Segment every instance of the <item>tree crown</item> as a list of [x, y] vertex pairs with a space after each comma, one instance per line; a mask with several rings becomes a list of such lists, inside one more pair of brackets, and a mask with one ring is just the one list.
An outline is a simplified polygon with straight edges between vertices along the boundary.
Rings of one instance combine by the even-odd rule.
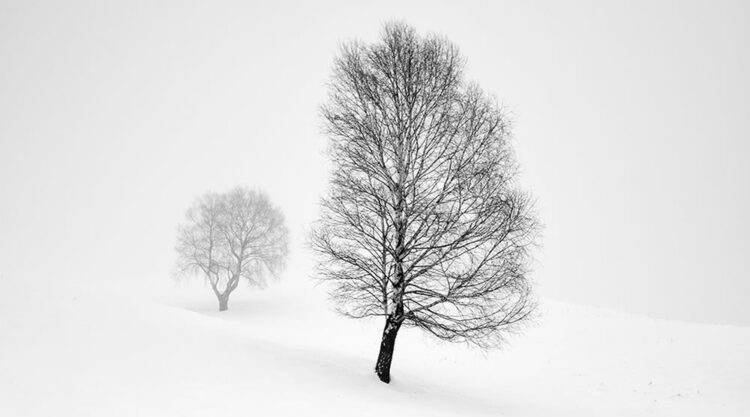
[[226, 193], [209, 192], [198, 198], [187, 211], [185, 221], [179, 228], [176, 248], [178, 255], [178, 268], [181, 273], [194, 274], [202, 274], [214, 287], [233, 289], [241, 278], [255, 286], [265, 286], [267, 277], [277, 277], [283, 268], [288, 249], [288, 233], [282, 212], [273, 205], [264, 193], [242, 187], [237, 187]]
[[510, 126], [499, 106], [476, 85], [463, 80], [464, 60], [455, 46], [439, 35], [419, 36], [413, 28], [399, 22], [385, 25], [380, 43], [346, 43], [335, 62], [327, 103], [321, 108], [334, 167], [329, 193], [322, 202], [323, 213], [313, 234], [313, 246], [322, 259], [319, 265], [320, 278], [333, 284], [332, 294], [341, 313], [352, 317], [387, 316], [411, 326], [419, 327], [441, 339], [472, 342], [484, 346], [494, 345], [529, 315], [533, 307], [528, 278], [528, 249], [534, 242], [536, 226], [528, 196], [516, 188], [516, 165], [510, 145]]

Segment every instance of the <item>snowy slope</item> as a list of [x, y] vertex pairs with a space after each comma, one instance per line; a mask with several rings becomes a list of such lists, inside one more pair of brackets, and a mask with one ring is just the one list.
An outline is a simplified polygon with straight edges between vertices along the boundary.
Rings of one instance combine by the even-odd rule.
[[604, 416], [750, 416], [750, 328], [671, 322], [552, 302], [542, 302], [542, 319], [503, 351], [485, 353], [425, 338], [415, 330], [405, 329], [398, 338], [391, 385], [381, 384], [371, 371], [377, 352], [381, 322], [345, 320], [328, 311], [321, 289], [304, 284], [281, 284], [262, 292], [242, 287], [233, 295], [228, 312], [218, 313], [210, 291], [198, 285], [174, 287], [143, 293], [139, 285], [112, 287], [85, 285], [37, 286], [5, 277], [0, 282], [0, 416], [228, 416], [269, 415], [401, 415]]

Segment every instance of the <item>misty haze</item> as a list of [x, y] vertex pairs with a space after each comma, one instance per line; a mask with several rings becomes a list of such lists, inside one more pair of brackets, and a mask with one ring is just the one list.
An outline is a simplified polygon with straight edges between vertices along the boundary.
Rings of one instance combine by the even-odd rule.
[[750, 416], [750, 255], [750, 48], [750, 3], [736, 1], [634, 2], [321, 2], [65, 2], [0, 0], [0, 415], [5, 416], [606, 416]]

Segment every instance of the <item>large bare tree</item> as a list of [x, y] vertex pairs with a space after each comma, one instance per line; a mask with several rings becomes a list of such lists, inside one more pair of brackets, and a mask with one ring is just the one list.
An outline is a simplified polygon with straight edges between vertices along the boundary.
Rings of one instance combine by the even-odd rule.
[[516, 165], [509, 145], [510, 135], [508, 120], [494, 100], [463, 78], [464, 61], [456, 47], [439, 35], [419, 36], [412, 27], [399, 23], [385, 24], [381, 41], [374, 44], [346, 43], [335, 61], [327, 102], [322, 108], [333, 167], [330, 190], [322, 203], [322, 214], [312, 235], [313, 248], [320, 254], [319, 276], [332, 284], [332, 294], [340, 313], [357, 318], [379, 316], [386, 318], [375, 371], [383, 382], [390, 382], [390, 369], [396, 337], [401, 325], [418, 327], [443, 340], [468, 342], [484, 347], [496, 346], [528, 316], [534, 308], [528, 278], [528, 251], [534, 242], [536, 226], [528, 197], [515, 186]]
[[243, 279], [253, 286], [264, 286], [268, 275], [277, 276], [284, 266], [284, 261], [288, 251], [288, 231], [284, 224], [284, 217], [280, 210], [273, 206], [266, 194], [238, 186], [229, 192], [220, 194], [209, 192], [200, 197], [187, 211], [185, 221], [179, 228], [176, 248], [178, 255], [178, 268], [181, 273], [202, 275], [207, 281], [218, 299], [220, 312], [227, 310], [229, 297]]

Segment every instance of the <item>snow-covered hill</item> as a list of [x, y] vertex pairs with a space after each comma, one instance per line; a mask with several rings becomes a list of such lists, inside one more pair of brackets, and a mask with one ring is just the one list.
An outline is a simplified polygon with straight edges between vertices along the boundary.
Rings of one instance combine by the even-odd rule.
[[750, 416], [750, 328], [670, 322], [543, 300], [539, 322], [501, 351], [485, 352], [437, 342], [407, 328], [398, 336], [391, 385], [381, 384], [372, 372], [382, 324], [377, 321], [351, 321], [330, 313], [320, 289], [306, 284], [280, 284], [263, 292], [242, 287], [233, 295], [228, 312], [218, 313], [211, 291], [198, 285], [166, 288], [146, 294], [133, 288], [80, 285], [38, 286], [5, 277], [0, 280], [0, 416], [116, 416], [383, 415], [609, 416]]

